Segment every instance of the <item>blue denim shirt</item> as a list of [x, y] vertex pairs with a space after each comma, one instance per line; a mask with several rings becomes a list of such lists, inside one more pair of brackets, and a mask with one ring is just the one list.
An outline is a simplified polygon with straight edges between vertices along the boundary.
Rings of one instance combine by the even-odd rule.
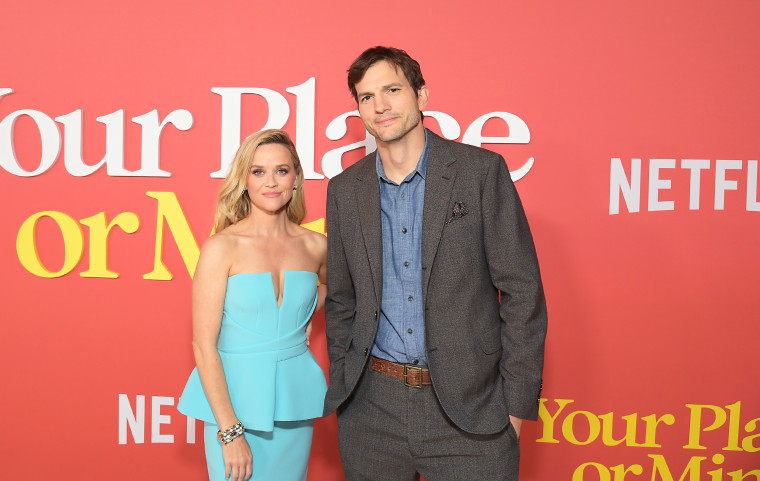
[[383, 286], [378, 330], [371, 354], [376, 357], [399, 363], [427, 366], [425, 345], [422, 294], [421, 245], [425, 181], [428, 152], [427, 131], [426, 132], [426, 145], [416, 167], [399, 185], [387, 178], [378, 152], [376, 156], [376, 167], [380, 188], [383, 258]]

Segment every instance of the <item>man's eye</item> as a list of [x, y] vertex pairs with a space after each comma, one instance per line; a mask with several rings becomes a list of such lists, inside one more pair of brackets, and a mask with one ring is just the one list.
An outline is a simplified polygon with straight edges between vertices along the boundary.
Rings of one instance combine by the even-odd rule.
[[372, 96], [367, 95], [367, 96], [362, 97], [361, 100], [363, 102], [369, 101], [371, 97]]
[[391, 93], [395, 93], [399, 91], [401, 89], [397, 88], [390, 88], [389, 91]]

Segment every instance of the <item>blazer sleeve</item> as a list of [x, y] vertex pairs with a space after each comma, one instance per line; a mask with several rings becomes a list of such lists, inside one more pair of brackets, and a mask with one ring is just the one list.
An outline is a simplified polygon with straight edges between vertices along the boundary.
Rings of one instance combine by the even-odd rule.
[[[327, 350], [330, 361], [330, 380], [331, 384], [336, 381], [337, 373], [342, 371], [345, 353], [349, 346], [351, 328], [356, 302], [355, 292], [341, 235], [337, 188], [332, 180], [328, 185], [326, 216], [326, 224], [328, 245], [327, 264], [327, 280], [328, 290], [325, 302]], [[342, 374], [339, 379], [342, 383]]]
[[500, 293], [501, 340], [503, 349], [500, 367], [509, 414], [524, 419], [537, 419], [542, 379], [545, 340], [547, 325], [547, 310], [535, 247], [524, 210], [503, 157], [496, 153], [490, 160], [483, 184], [482, 207], [485, 251], [492, 281]]

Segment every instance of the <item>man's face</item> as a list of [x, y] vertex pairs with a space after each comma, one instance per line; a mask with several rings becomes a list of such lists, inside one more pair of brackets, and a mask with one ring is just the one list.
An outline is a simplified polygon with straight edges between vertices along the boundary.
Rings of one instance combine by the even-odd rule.
[[355, 84], [359, 112], [367, 131], [379, 141], [389, 143], [403, 139], [407, 133], [417, 128], [422, 128], [420, 111], [427, 105], [428, 97], [427, 87], [423, 86], [419, 91], [415, 92], [401, 70], [397, 69], [386, 61], [380, 61], [371, 66], [366, 72], [362, 80]]

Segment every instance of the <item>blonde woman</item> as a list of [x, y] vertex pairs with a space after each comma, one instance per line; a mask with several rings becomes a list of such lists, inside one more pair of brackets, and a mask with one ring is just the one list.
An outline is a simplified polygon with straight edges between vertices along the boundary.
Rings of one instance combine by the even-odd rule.
[[205, 421], [204, 440], [210, 480], [305, 480], [315, 417], [321, 416], [326, 385], [323, 373], [307, 346], [312, 312], [323, 307], [325, 294], [326, 237], [299, 226], [305, 215], [302, 169], [295, 147], [286, 131], [268, 130], [252, 135], [242, 143], [219, 193], [215, 233], [203, 246], [193, 281], [192, 301], [193, 347], [196, 364], [178, 404], [179, 412]]

